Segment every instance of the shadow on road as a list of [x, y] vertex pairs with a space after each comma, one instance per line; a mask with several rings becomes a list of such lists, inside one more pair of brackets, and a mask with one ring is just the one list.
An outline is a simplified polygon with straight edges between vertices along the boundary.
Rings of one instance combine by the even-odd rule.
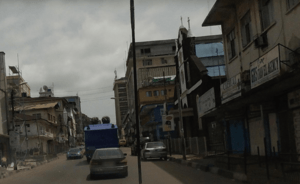
[[90, 174], [89, 174], [86, 179], [86, 181], [100, 180], [104, 180], [119, 179], [123, 179], [124, 177], [120, 175], [115, 174], [113, 175], [100, 175], [94, 176], [91, 178]]
[[90, 164], [88, 163], [85, 159], [76, 164], [76, 166], [86, 166]]

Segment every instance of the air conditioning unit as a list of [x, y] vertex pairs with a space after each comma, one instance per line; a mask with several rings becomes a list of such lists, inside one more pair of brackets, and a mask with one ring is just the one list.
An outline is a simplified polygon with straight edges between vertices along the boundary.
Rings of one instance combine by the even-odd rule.
[[255, 45], [257, 47], [264, 47], [268, 45], [268, 43], [267, 34], [265, 33], [259, 36], [255, 38], [257, 39], [254, 39]]

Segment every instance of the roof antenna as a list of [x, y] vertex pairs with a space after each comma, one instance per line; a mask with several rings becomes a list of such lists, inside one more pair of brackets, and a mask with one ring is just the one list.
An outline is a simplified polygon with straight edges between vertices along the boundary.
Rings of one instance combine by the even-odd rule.
[[187, 37], [193, 37], [193, 35], [190, 28], [190, 20], [188, 16], [188, 32]]
[[116, 68], [114, 72], [115, 74], [115, 81], [117, 78], [117, 73]]

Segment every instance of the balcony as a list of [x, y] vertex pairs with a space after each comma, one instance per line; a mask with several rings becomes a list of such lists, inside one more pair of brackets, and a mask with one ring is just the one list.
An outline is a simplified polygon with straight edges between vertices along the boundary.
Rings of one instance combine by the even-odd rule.
[[40, 137], [42, 137], [46, 139], [50, 139], [49, 140], [54, 138], [53, 133], [48, 132], [43, 130], [40, 130], [39, 133]]

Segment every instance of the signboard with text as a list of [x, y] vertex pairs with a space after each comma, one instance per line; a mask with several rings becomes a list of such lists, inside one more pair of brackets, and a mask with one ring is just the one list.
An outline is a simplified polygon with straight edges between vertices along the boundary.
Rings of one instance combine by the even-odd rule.
[[162, 124], [163, 130], [164, 132], [169, 131], [174, 131], [175, 129], [174, 123], [174, 119], [173, 115], [163, 115], [162, 118]]
[[255, 61], [251, 63], [250, 64], [251, 89], [252, 89], [280, 75], [280, 65], [279, 54], [279, 50], [278, 46], [276, 46], [268, 52], [259, 58]]
[[201, 96], [197, 98], [197, 103], [198, 117], [201, 117], [206, 114], [206, 112], [216, 107], [215, 99], [215, 95], [214, 88], [212, 88], [209, 90]]
[[220, 85], [221, 95], [222, 104], [226, 103], [227, 102], [240, 96], [241, 96], [241, 74], [239, 74], [232, 77], [222, 84]]

